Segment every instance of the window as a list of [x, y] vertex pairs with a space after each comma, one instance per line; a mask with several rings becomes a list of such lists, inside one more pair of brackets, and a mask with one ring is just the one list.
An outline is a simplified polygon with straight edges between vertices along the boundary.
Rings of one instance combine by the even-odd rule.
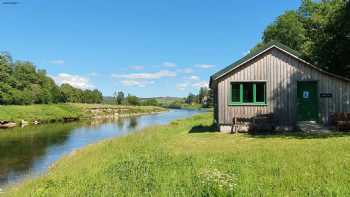
[[230, 100], [232, 105], [242, 105], [246, 104], [255, 105], [265, 105], [266, 103], [266, 82], [234, 82], [232, 83], [231, 84], [231, 93], [230, 91], [231, 98]]
[[231, 91], [232, 95], [232, 102], [240, 102], [240, 84], [238, 83], [233, 83], [232, 86], [232, 93]]
[[257, 83], [255, 84], [256, 86], [256, 102], [261, 102], [265, 103], [266, 99], [265, 98], [266, 96], [265, 95], [266, 93], [265, 82], [261, 83]]
[[254, 84], [252, 83], [243, 83], [243, 103], [252, 103], [254, 102], [253, 99], [254, 96], [253, 93], [254, 92], [253, 87]]

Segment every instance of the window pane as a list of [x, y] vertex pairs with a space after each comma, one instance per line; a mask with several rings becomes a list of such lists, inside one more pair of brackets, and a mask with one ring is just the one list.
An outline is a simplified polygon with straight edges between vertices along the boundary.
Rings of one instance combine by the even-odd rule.
[[265, 102], [265, 83], [256, 83], [256, 102]]
[[232, 83], [232, 102], [240, 102], [240, 84], [238, 83]]
[[243, 83], [243, 102], [248, 103], [252, 103], [253, 101], [253, 83]]

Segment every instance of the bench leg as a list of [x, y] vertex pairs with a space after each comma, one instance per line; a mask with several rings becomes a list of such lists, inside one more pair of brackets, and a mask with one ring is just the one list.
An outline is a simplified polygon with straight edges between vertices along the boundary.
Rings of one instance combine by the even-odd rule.
[[237, 131], [238, 126], [237, 125], [233, 125], [231, 129], [231, 134], [236, 134], [237, 132]]

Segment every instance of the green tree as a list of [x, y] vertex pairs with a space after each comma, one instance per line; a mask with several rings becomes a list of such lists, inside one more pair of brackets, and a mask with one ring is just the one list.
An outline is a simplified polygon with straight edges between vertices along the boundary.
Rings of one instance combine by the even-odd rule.
[[257, 49], [264, 44], [272, 40], [278, 41], [302, 53], [303, 58], [320, 67], [331, 72], [348, 77], [350, 77], [350, 59], [348, 54], [350, 53], [350, 2], [346, 0], [322, 0], [320, 1], [304, 0], [298, 9], [294, 11], [288, 11], [279, 17], [270, 25], [264, 31], [262, 39], [262, 43], [258, 43], [256, 47], [252, 51]]
[[97, 89], [95, 89], [91, 92], [93, 92], [94, 98], [94, 103], [102, 103], [103, 99], [103, 94]]
[[116, 103], [116, 104], [120, 105], [124, 103], [125, 99], [124, 93], [121, 91], [117, 91], [119, 92], [115, 92], [114, 96]]
[[209, 91], [207, 87], [201, 87], [199, 91], [198, 97], [198, 101], [200, 104], [204, 104], [204, 102], [206, 102], [208, 95], [208, 91]]
[[102, 93], [96, 89], [94, 90], [83, 90], [75, 88], [68, 84], [64, 84], [60, 87], [55, 84], [54, 80], [47, 76], [46, 70], [37, 69], [33, 64], [27, 61], [16, 61], [14, 64], [11, 57], [8, 53], [0, 53], [0, 104], [16, 104], [21, 105], [23, 104], [44, 103], [73, 102], [98, 103], [101, 103], [103, 98]]
[[214, 101], [214, 96], [213, 91], [214, 90], [210, 89], [209, 88], [208, 93], [207, 103], [205, 107], [213, 107]]
[[130, 105], [140, 105], [140, 102], [138, 97], [134, 96], [129, 94], [127, 97], [127, 104]]
[[153, 98], [149, 99], [147, 99], [142, 102], [142, 105], [147, 106], [159, 106], [159, 101], [158, 103], [157, 99]]
[[266, 28], [263, 34], [263, 43], [267, 43], [273, 40], [278, 41], [296, 50], [301, 50], [303, 43], [306, 41], [305, 32], [304, 26], [299, 17], [299, 16], [296, 11], [287, 11], [282, 15], [277, 18], [278, 19]]
[[196, 95], [195, 95], [192, 93], [190, 93], [185, 100], [185, 103], [190, 104], [194, 103], [195, 101], [196, 103]]
[[314, 46], [311, 51], [311, 60], [325, 69], [336, 74], [345, 76], [350, 77], [350, 8], [350, 3], [344, 4], [345, 1], [333, 1], [326, 3], [322, 3], [318, 6], [320, 7], [317, 16], [322, 19], [311, 21], [319, 25], [320, 29], [314, 39]]

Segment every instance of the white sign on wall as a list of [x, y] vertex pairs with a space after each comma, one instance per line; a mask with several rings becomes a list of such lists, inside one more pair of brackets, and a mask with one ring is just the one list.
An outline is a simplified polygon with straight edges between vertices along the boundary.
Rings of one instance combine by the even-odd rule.
[[304, 99], [308, 99], [309, 97], [309, 91], [303, 91], [303, 97]]

